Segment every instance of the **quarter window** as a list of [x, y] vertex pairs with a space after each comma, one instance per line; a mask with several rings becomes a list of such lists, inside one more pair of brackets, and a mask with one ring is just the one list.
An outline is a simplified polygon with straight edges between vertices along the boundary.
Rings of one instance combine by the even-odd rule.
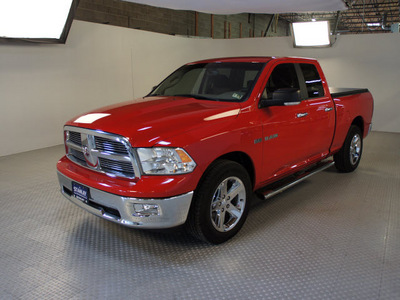
[[316, 98], [324, 96], [324, 93], [322, 81], [315, 65], [311, 64], [300, 64], [300, 67], [303, 73], [304, 78], [307, 90], [308, 98]]

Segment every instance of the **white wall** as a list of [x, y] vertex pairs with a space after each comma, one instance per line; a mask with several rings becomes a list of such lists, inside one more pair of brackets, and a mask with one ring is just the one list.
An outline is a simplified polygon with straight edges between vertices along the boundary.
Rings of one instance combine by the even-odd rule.
[[375, 98], [374, 130], [400, 132], [400, 102], [398, 98], [400, 87], [397, 83], [399, 75], [400, 65], [398, 54], [400, 43], [400, 34], [361, 35], [341, 36], [332, 48], [320, 49], [293, 49], [290, 37], [224, 40], [197, 39], [164, 35], [142, 31], [78, 21], [74, 22], [66, 45], [0, 45], [0, 156], [54, 145], [62, 143], [62, 127], [64, 122], [76, 115], [94, 108], [143, 96], [156, 84], [175, 69], [184, 63], [203, 58], [243, 55], [254, 55], [301, 56], [318, 58], [324, 69], [330, 85], [340, 87], [369, 87]]
[[132, 74], [130, 64], [130, 52], [126, 50], [130, 47], [124, 44], [124, 32], [108, 26], [92, 26], [84, 23], [74, 22], [67, 45], [0, 45], [0, 156], [54, 145], [62, 143], [62, 126], [64, 122], [80, 112], [112, 102], [132, 98]]

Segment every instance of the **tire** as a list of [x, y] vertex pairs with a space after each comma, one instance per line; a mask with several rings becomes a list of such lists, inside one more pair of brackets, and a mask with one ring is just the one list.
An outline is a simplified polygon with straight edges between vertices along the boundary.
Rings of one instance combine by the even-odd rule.
[[224, 242], [236, 235], [243, 225], [248, 214], [252, 192], [252, 185], [248, 174], [245, 168], [238, 163], [226, 160], [218, 160], [210, 166], [204, 175], [197, 188], [194, 195], [192, 206], [189, 213], [187, 225], [189, 232], [194, 236], [199, 239], [212, 244], [219, 244]]
[[360, 162], [363, 148], [363, 141], [361, 129], [357, 126], [353, 125], [350, 128], [343, 145], [339, 152], [334, 155], [335, 167], [341, 172], [347, 173], [352, 172], [357, 168]]

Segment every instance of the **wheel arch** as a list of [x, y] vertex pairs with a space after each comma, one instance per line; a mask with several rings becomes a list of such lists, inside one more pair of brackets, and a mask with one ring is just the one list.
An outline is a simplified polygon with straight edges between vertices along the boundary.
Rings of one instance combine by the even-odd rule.
[[252, 186], [252, 188], [254, 188], [255, 182], [255, 169], [254, 164], [252, 160], [249, 155], [243, 152], [238, 151], [236, 152], [231, 152], [223, 155], [217, 158], [216, 160], [224, 159], [236, 162], [243, 166], [246, 170], [250, 178]]
[[250, 178], [251, 186], [252, 189], [254, 189], [256, 176], [255, 171], [255, 169], [253, 161], [249, 155], [243, 152], [239, 151], [233, 151], [235, 152], [230, 152], [222, 155], [216, 158], [212, 161], [209, 164], [203, 173], [198, 183], [197, 184], [198, 187], [200, 184], [208, 174], [209, 171], [217, 161], [224, 160], [232, 161], [237, 163], [244, 167], [248, 174]]
[[357, 116], [352, 122], [351, 125], [355, 125], [355, 126], [359, 127], [364, 137], [364, 121], [362, 117], [361, 116]]
[[[215, 244], [219, 244], [224, 242], [233, 237], [242, 227], [247, 217], [251, 201], [252, 186], [249, 160], [250, 159], [245, 153], [237, 152], [233, 152], [222, 155], [211, 162], [203, 174], [195, 191], [185, 226], [187, 231], [195, 237], [208, 243]], [[225, 231], [218, 230], [213, 224], [211, 211], [215, 207], [211, 207], [213, 199], [220, 202], [219, 204], [222, 208], [222, 212], [232, 204], [241, 208], [241, 212], [239, 219], [234, 222], [232, 227]], [[222, 182], [228, 180], [234, 180], [238, 179], [246, 191], [244, 201], [239, 203], [229, 202], [229, 197], [225, 198], [214, 197], [217, 190]], [[242, 198], [233, 197], [232, 200], [237, 201]], [[230, 215], [238, 217], [235, 213]], [[221, 199], [227, 199], [223, 203]], [[221, 220], [225, 221], [225, 216]], [[228, 223], [232, 218], [228, 218]]]

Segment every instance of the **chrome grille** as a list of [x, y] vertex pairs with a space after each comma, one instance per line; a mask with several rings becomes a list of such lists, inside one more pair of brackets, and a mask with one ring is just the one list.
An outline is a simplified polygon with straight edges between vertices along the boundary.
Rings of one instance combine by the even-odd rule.
[[125, 162], [121, 162], [108, 159], [104, 158], [99, 158], [100, 165], [103, 170], [105, 170], [110, 173], [119, 173], [123, 174], [130, 175], [129, 177], [134, 177], [135, 174], [133, 169], [132, 164]]
[[75, 159], [79, 160], [80, 164], [86, 165], [86, 163], [84, 155], [82, 152], [74, 149], [70, 149], [70, 155], [72, 155]]
[[78, 132], [69, 131], [69, 135], [68, 139], [78, 145], [82, 145], [81, 138], [81, 134]]
[[135, 154], [131, 149], [129, 142], [123, 137], [112, 134], [74, 127], [65, 126], [66, 135], [67, 157], [72, 161], [89, 169], [104, 173], [121, 177], [131, 178], [140, 177], [140, 174]]
[[95, 136], [95, 139], [96, 149], [107, 152], [122, 154], [128, 154], [128, 152], [124, 144], [104, 138]]

